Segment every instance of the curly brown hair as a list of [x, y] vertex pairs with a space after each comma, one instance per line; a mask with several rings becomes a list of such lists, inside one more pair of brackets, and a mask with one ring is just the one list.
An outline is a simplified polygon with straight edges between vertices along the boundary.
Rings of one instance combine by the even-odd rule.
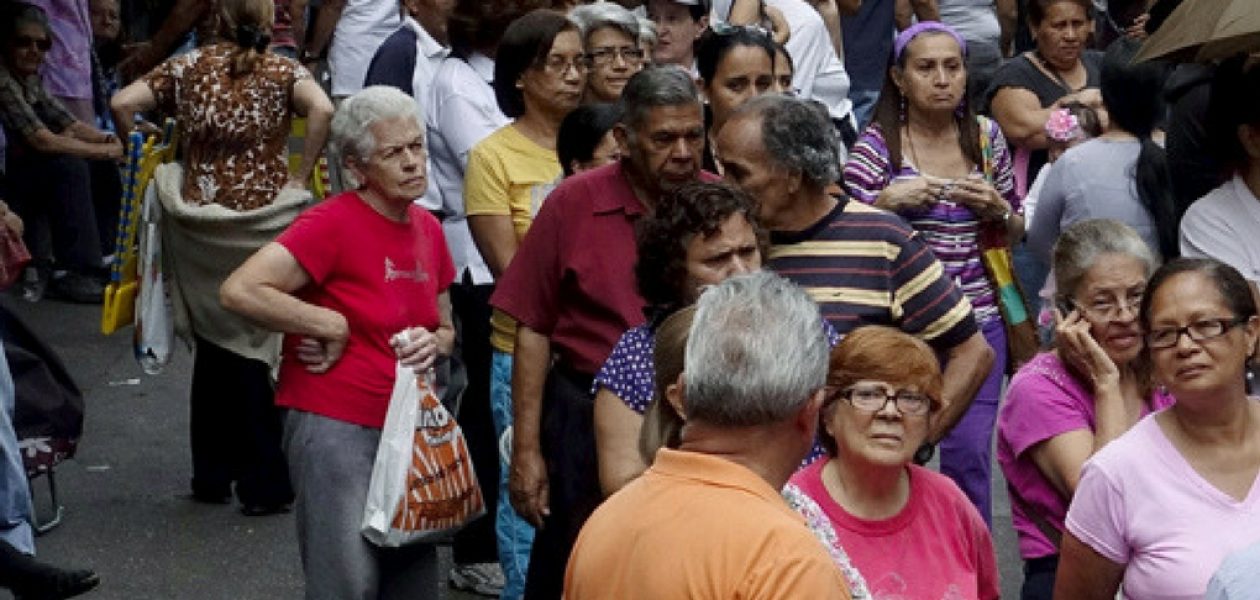
[[713, 235], [728, 218], [741, 213], [757, 235], [762, 257], [767, 249], [767, 236], [757, 220], [757, 204], [748, 194], [727, 184], [696, 182], [684, 185], [669, 192], [660, 199], [651, 215], [640, 220], [636, 227], [638, 259], [635, 268], [637, 288], [652, 315], [666, 314], [690, 303], [692, 294], [686, 287], [687, 279], [686, 256], [688, 246], [697, 234], [707, 237]]

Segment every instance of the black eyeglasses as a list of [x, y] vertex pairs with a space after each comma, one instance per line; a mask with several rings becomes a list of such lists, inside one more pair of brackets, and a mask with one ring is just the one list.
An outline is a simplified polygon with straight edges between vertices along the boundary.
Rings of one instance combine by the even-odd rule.
[[642, 49], [630, 47], [603, 47], [595, 49], [586, 55], [590, 60], [593, 65], [600, 66], [614, 62], [619, 57], [625, 64], [633, 66], [641, 63], [644, 59], [645, 53]]
[[1235, 318], [1212, 319], [1199, 320], [1182, 327], [1174, 327], [1151, 329], [1145, 336], [1149, 349], [1166, 349], [1177, 345], [1182, 335], [1187, 335], [1192, 341], [1200, 343], [1222, 336], [1231, 329], [1248, 321], [1249, 317], [1233, 317]]
[[838, 395], [843, 398], [855, 408], [868, 413], [876, 413], [880, 411], [890, 402], [904, 415], [921, 416], [929, 412], [931, 405], [931, 400], [927, 395], [909, 390], [894, 390], [889, 387], [877, 385], [854, 385], [839, 391]]
[[14, 47], [19, 48], [26, 48], [33, 47], [43, 52], [48, 51], [52, 45], [51, 39], [47, 37], [33, 37], [25, 35], [18, 35], [13, 40]]

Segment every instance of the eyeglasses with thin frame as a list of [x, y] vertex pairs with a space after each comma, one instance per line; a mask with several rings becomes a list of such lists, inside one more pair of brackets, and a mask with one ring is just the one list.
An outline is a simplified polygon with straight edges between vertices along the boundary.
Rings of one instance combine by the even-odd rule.
[[1122, 315], [1122, 310], [1127, 309], [1130, 315], [1134, 316], [1138, 314], [1144, 292], [1129, 293], [1125, 298], [1116, 298], [1102, 299], [1086, 304], [1076, 302], [1069, 298], [1063, 298], [1064, 306], [1070, 313], [1070, 309], [1077, 309], [1087, 316], [1099, 321], [1113, 321], [1119, 319]]
[[42, 52], [46, 52], [52, 47], [52, 42], [50, 38], [46, 37], [35, 37], [24, 35], [18, 35], [13, 38], [13, 46], [17, 48], [28, 48], [33, 47]]
[[930, 411], [931, 401], [928, 395], [908, 390], [894, 390], [888, 386], [858, 384], [843, 389], [836, 393], [855, 408], [864, 412], [873, 413], [878, 413], [891, 401], [902, 415], [918, 416], [926, 415]]
[[582, 54], [569, 58], [559, 55], [549, 55], [538, 64], [549, 73], [558, 75], [562, 75], [572, 68], [579, 74], [585, 74], [592, 67], [592, 59], [587, 55]]
[[626, 65], [635, 66], [641, 64], [645, 57], [645, 53], [641, 48], [628, 47], [603, 47], [595, 49], [586, 55], [593, 66], [602, 66], [612, 63], [619, 57]]
[[1182, 327], [1154, 328], [1145, 335], [1148, 347], [1152, 349], [1165, 349], [1177, 346], [1183, 333], [1196, 343], [1200, 343], [1220, 337], [1233, 328], [1248, 322], [1249, 317], [1235, 317], [1229, 318], [1199, 320]]

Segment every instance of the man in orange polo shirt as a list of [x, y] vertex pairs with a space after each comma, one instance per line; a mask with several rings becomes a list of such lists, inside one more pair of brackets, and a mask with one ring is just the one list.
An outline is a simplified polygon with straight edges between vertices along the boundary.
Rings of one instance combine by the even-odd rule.
[[687, 419], [679, 449], [660, 449], [652, 466], [643, 475], [606, 500], [587, 521], [573, 549], [566, 576], [565, 597], [569, 600], [614, 598], [777, 599], [849, 599], [843, 577], [801, 518], [787, 506], [778, 492], [808, 452], [814, 439], [827, 369], [828, 348], [817, 307], [799, 287], [775, 275], [763, 272], [729, 279], [701, 295], [687, 345], [683, 377], [669, 389], [668, 399]]

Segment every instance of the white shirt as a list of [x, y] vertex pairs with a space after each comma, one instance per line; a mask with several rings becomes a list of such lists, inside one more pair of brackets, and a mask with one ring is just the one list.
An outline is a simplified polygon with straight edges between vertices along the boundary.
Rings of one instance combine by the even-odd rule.
[[1180, 248], [1183, 255], [1189, 257], [1214, 258], [1235, 268], [1249, 281], [1260, 283], [1260, 214], [1260, 202], [1240, 177], [1235, 177], [1191, 204], [1180, 224]]
[[396, 0], [347, 0], [333, 34], [329, 49], [328, 63], [332, 78], [331, 86], [332, 96], [339, 97], [349, 96], [362, 89], [368, 66], [373, 55], [382, 42], [400, 26], [400, 6]]
[[[431, 91], [434, 79], [440, 66], [450, 54], [450, 49], [438, 42], [413, 18], [409, 16], [403, 20], [401, 27], [412, 30], [417, 36], [417, 50], [415, 68], [412, 80], [412, 86], [420, 112], [426, 122], [426, 128], [433, 128], [432, 120], [427, 116], [432, 110]], [[434, 174], [432, 149], [430, 148], [428, 167], [428, 188], [424, 196], [417, 200], [417, 204], [431, 211], [440, 209], [442, 205], [441, 194]]]
[[[785, 47], [793, 62], [794, 70], [792, 86], [799, 97], [818, 101], [825, 104], [832, 119], [844, 119], [852, 112], [852, 103], [848, 98], [850, 80], [843, 63], [838, 57], [825, 24], [817, 10], [802, 0], [764, 0], [765, 5], [775, 8], [782, 12], [789, 26], [790, 36]], [[717, 20], [724, 22], [729, 15], [732, 0], [714, 0], [712, 13]]]
[[457, 281], [461, 280], [466, 269], [470, 271], [473, 283], [478, 285], [492, 283], [493, 277], [476, 247], [467, 224], [463, 195], [464, 177], [469, 155], [474, 146], [492, 133], [511, 122], [499, 109], [492, 85], [494, 66], [493, 60], [481, 54], [473, 54], [466, 60], [456, 57], [447, 57], [440, 65], [429, 89], [427, 126], [431, 160], [430, 182], [435, 182], [439, 191], [440, 205], [445, 215], [443, 229], [456, 269]]

